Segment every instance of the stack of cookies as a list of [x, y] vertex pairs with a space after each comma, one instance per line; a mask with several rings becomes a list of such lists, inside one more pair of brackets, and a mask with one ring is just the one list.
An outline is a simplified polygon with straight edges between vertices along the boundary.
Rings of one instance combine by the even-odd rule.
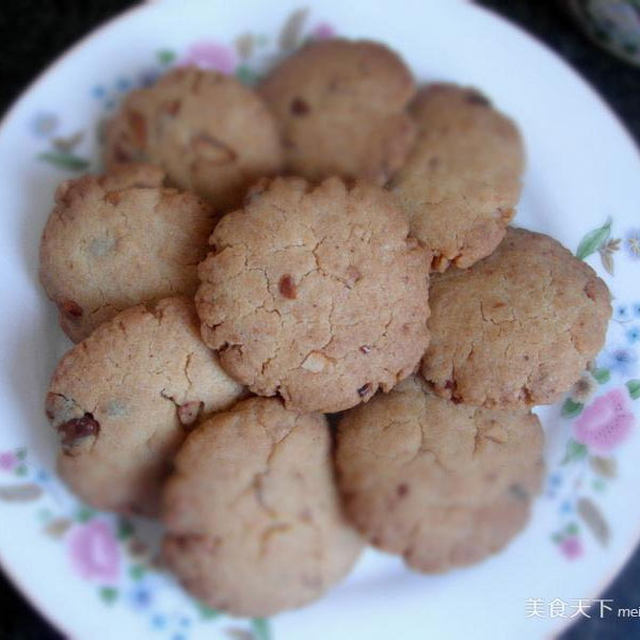
[[380, 43], [337, 39], [309, 44], [279, 64], [254, 90], [215, 72], [183, 67], [170, 72], [152, 87], [131, 93], [106, 129], [105, 172], [62, 183], [41, 239], [41, 284], [58, 308], [62, 328], [76, 344], [58, 363], [46, 400], [46, 414], [60, 437], [59, 473], [75, 493], [96, 508], [161, 518], [165, 526], [164, 559], [188, 591], [209, 605], [237, 615], [262, 616], [310, 602], [347, 574], [365, 543], [404, 557], [410, 567], [428, 573], [476, 562], [504, 547], [525, 524], [543, 474], [543, 433], [532, 406], [557, 402], [601, 348], [611, 310], [608, 289], [592, 270], [549, 236], [509, 226], [519, 198], [525, 153], [517, 127], [476, 90], [436, 83], [417, 90], [410, 72], [398, 56]]

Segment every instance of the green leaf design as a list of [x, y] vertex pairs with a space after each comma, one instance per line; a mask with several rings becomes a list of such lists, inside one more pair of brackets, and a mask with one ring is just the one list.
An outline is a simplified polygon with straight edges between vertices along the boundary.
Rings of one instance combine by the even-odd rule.
[[101, 587], [99, 590], [99, 595], [103, 602], [108, 605], [112, 605], [117, 599], [118, 595], [118, 589], [111, 587]]
[[577, 503], [577, 511], [579, 515], [593, 534], [596, 539], [602, 546], [606, 546], [610, 537], [610, 530], [608, 525], [599, 509], [591, 499], [582, 496]]
[[555, 532], [551, 535], [551, 539], [554, 543], [559, 544], [564, 539], [564, 535], [559, 532]]
[[592, 487], [595, 491], [602, 492], [606, 488], [606, 484], [603, 479], [599, 478], [595, 478], [592, 483]]
[[27, 449], [23, 447], [24, 448], [20, 448], [15, 451], [15, 454], [18, 460], [23, 461], [26, 459], [27, 453]]
[[137, 564], [131, 566], [128, 571], [130, 576], [133, 581], [139, 581], [143, 577], [146, 572], [146, 568], [142, 565]]
[[77, 510], [76, 515], [76, 520], [82, 523], [86, 522], [92, 518], [95, 515], [96, 511], [86, 506], [82, 506]]
[[592, 375], [599, 384], [604, 384], [610, 380], [611, 374], [609, 369], [605, 368], [597, 368], [592, 371]]
[[271, 634], [269, 622], [266, 618], [253, 618], [251, 622], [252, 629], [256, 640], [271, 640]]
[[576, 522], [571, 522], [566, 526], [565, 530], [568, 535], [577, 535], [579, 531], [579, 528]]
[[200, 602], [196, 602], [196, 607], [202, 619], [207, 620], [211, 620], [221, 615], [221, 613], [215, 609], [212, 608], [205, 604]]
[[626, 385], [629, 393], [630, 397], [635, 400], [640, 398], [640, 379], [634, 379], [627, 381]]
[[566, 464], [575, 460], [579, 460], [583, 458], [587, 455], [587, 448], [584, 444], [576, 442], [576, 441], [570, 438], [567, 443], [566, 452], [561, 464]]
[[582, 403], [576, 402], [571, 399], [572, 398], [567, 398], [563, 404], [561, 412], [562, 416], [568, 418], [572, 418], [580, 414], [584, 406]]
[[601, 244], [607, 240], [610, 234], [612, 221], [609, 217], [604, 225], [586, 234], [580, 243], [576, 252], [577, 257], [582, 260], [597, 251]]
[[253, 71], [246, 65], [240, 65], [236, 70], [235, 74], [239, 81], [245, 84], [250, 86], [256, 84], [259, 78], [258, 74]]
[[15, 469], [15, 474], [18, 476], [26, 476], [28, 471], [26, 465], [22, 464]]
[[158, 51], [157, 51], [156, 55], [157, 59], [160, 64], [165, 66], [171, 64], [176, 58], [176, 54], [173, 50], [167, 49], [163, 49]]
[[49, 163], [57, 167], [57, 168], [75, 171], [80, 171], [89, 167], [90, 162], [86, 159], [69, 153], [59, 152], [42, 152], [37, 157], [38, 159]]
[[133, 524], [125, 518], [119, 518], [117, 525], [117, 538], [120, 540], [124, 540], [130, 537], [133, 533], [135, 529]]

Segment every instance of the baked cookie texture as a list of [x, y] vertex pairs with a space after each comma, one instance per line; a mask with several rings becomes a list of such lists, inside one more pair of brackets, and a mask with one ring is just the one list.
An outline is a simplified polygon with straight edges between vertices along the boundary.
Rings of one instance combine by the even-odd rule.
[[331, 178], [316, 187], [299, 178], [280, 178], [259, 183], [248, 195], [244, 209], [226, 215], [209, 238], [213, 250], [201, 264], [198, 271], [202, 284], [196, 293], [196, 306], [202, 322], [202, 338], [211, 348], [219, 350], [220, 362], [227, 372], [260, 396], [280, 395], [289, 410], [335, 412], [369, 399], [379, 387], [386, 391], [414, 371], [428, 343], [428, 253], [408, 237], [408, 223], [388, 192], [372, 184], [357, 183], [348, 188], [340, 178]]
[[321, 414], [301, 415], [285, 410], [278, 399], [251, 398], [240, 402], [228, 411], [216, 414], [190, 434], [175, 459], [175, 469], [165, 488], [163, 513], [167, 531], [163, 547], [165, 561], [191, 593], [211, 606], [240, 616], [265, 616], [310, 602], [347, 574], [362, 548], [362, 540], [343, 518], [333, 477], [330, 434], [326, 420]]
[[228, 377], [220, 367], [216, 357], [201, 341], [197, 317], [191, 300], [174, 296], [160, 301], [154, 306], [139, 305], [126, 310], [102, 325], [88, 338], [70, 350], [60, 361], [53, 375], [46, 400], [46, 413], [61, 442], [58, 469], [61, 477], [81, 499], [97, 508], [126, 513], [158, 514], [161, 484], [169, 470], [171, 460], [187, 434], [201, 416], [230, 406], [243, 392], [242, 387]]
[[157, 167], [141, 164], [119, 166], [110, 173], [102, 175], [90, 175], [61, 183], [56, 192], [56, 203], [43, 231], [40, 248], [40, 280], [48, 296], [58, 306], [60, 323], [66, 334], [75, 342], [84, 339], [100, 324], [130, 306], [177, 294], [193, 295], [197, 287], [197, 263], [207, 255], [207, 239], [217, 219], [212, 207], [194, 194], [164, 187], [165, 172]]
[[107, 125], [104, 155], [106, 166], [111, 167], [122, 162], [148, 161], [163, 167], [174, 185], [191, 190], [208, 199], [218, 210], [227, 210], [238, 205], [246, 188], [259, 177], [279, 173], [282, 161], [282, 150], [274, 119], [264, 103], [253, 90], [243, 85], [233, 77], [192, 67], [182, 67], [170, 71], [149, 88], [134, 91], [127, 95], [119, 112]]
[[511, 120], [493, 108], [488, 100], [476, 90], [449, 84], [433, 84], [422, 89], [410, 105], [410, 112], [417, 126], [417, 140], [404, 165], [397, 173], [390, 184], [403, 210], [410, 217], [411, 233], [433, 251], [433, 269], [442, 272], [451, 264], [464, 269], [492, 252], [504, 236], [506, 227], [514, 216], [521, 189], [521, 176], [524, 166], [524, 148], [518, 129]]
[[455, 404], [430, 394], [419, 377], [410, 377], [386, 395], [378, 395], [371, 402], [344, 413], [338, 426], [336, 461], [338, 481], [348, 516], [370, 543], [386, 551], [402, 555], [409, 566], [422, 572], [440, 572], [459, 566], [472, 564], [503, 548], [527, 523], [532, 499], [540, 490], [544, 467], [542, 460], [543, 434], [537, 417], [525, 410], [507, 412]]
[[354, 178], [363, 178], [384, 184], [402, 164], [414, 139], [415, 128], [405, 109], [415, 92], [415, 85], [410, 71], [396, 54], [385, 46], [375, 42], [334, 39], [307, 45], [275, 67], [257, 88], [272, 110], [279, 126], [284, 149], [286, 171], [317, 181], [335, 175]]
[[503, 241], [492, 255], [465, 270], [451, 270], [432, 278], [430, 293], [431, 316], [429, 322], [431, 341], [423, 359], [421, 370], [423, 376], [437, 394], [456, 402], [489, 407], [525, 406], [554, 403], [577, 380], [588, 363], [602, 348], [611, 311], [610, 294], [605, 284], [587, 264], [576, 258], [557, 241], [546, 235], [521, 229], [509, 228]]

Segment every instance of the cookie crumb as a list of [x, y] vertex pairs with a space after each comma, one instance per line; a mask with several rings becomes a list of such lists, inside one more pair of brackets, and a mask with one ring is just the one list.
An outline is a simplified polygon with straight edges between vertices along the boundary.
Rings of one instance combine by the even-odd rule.
[[297, 295], [297, 289], [295, 284], [291, 275], [285, 274], [280, 278], [279, 285], [279, 291], [282, 296], [286, 298], [291, 300], [296, 299]]
[[290, 108], [291, 113], [298, 116], [302, 116], [308, 114], [310, 110], [309, 105], [305, 101], [298, 97], [296, 97], [292, 100]]
[[360, 397], [365, 397], [370, 391], [371, 387], [370, 383], [366, 383], [361, 387], [357, 389], [357, 392]]
[[77, 318], [82, 317], [83, 313], [83, 309], [73, 300], [64, 300], [58, 305], [61, 310], [66, 314]]
[[100, 429], [100, 423], [94, 418], [92, 414], [87, 412], [80, 418], [74, 418], [60, 424], [57, 429], [61, 437], [61, 442], [63, 449], [67, 452], [75, 446], [81, 441], [90, 436], [97, 436]]

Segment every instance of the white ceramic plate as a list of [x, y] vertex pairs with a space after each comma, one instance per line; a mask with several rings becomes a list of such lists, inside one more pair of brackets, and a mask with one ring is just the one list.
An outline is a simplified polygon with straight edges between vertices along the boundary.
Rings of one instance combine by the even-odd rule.
[[[131, 11], [91, 35], [50, 68], [14, 106], [0, 129], [0, 285], [1, 289], [0, 556], [4, 569], [43, 613], [73, 638], [151, 638], [166, 639], [246, 637], [284, 639], [528, 638], [546, 635], [580, 614], [576, 600], [596, 597], [628, 557], [640, 535], [638, 416], [640, 412], [640, 287], [640, 161], [630, 139], [600, 99], [564, 63], [525, 34], [483, 10], [462, 2], [317, 1], [308, 13], [295, 13], [300, 1], [160, 2]], [[58, 356], [69, 346], [57, 326], [55, 309], [45, 299], [37, 281], [37, 246], [57, 182], [98, 166], [97, 122], [112, 110], [126, 89], [149, 81], [170, 65], [188, 60], [250, 78], [273, 59], [305, 38], [324, 38], [334, 33], [383, 40], [402, 53], [420, 80], [450, 80], [478, 86], [521, 125], [528, 151], [528, 165], [517, 223], [553, 235], [595, 267], [613, 291], [615, 309], [606, 347], [580, 393], [563, 403], [539, 411], [547, 433], [548, 480], [529, 527], [504, 552], [474, 567], [438, 576], [423, 576], [407, 571], [398, 559], [368, 550], [350, 577], [319, 603], [266, 620], [235, 620], [201, 607], [185, 596], [170, 578], [153, 568], [155, 530], [146, 523], [118, 519], [81, 507], [56, 479], [53, 463], [56, 441], [43, 416], [43, 397]], [[592, 602], [591, 615], [599, 615], [599, 605]]]

